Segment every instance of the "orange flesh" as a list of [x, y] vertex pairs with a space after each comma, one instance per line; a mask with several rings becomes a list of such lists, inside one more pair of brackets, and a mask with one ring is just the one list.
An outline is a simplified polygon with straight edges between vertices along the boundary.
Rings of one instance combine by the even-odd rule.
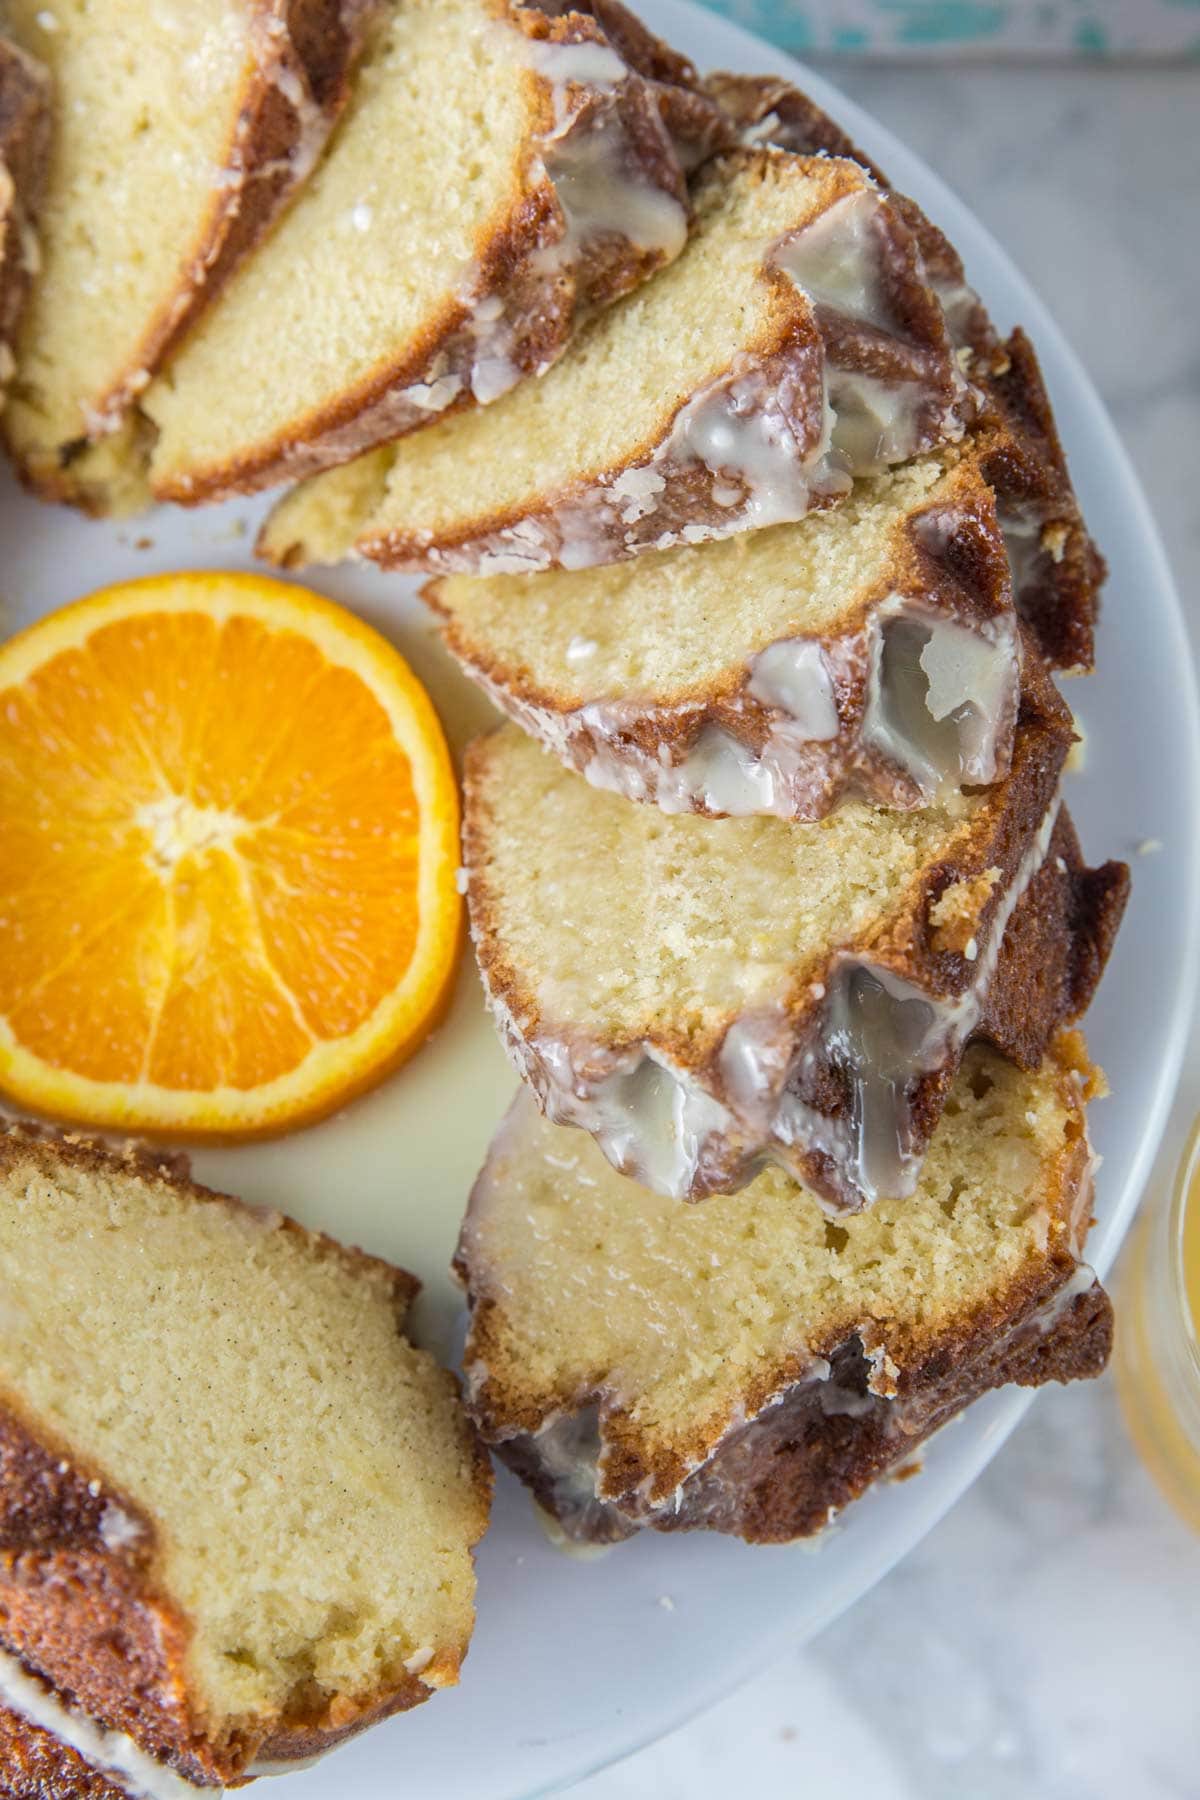
[[[388, 644], [326, 601], [263, 579], [200, 576], [129, 585], [59, 614], [0, 652], [0, 1084], [32, 1104], [91, 1120], [244, 1134], [324, 1111], [392, 1065], [428, 1024], [453, 966], [461, 907], [453, 887], [457, 804], [444, 743], [423, 691]], [[54, 1094], [53, 1072], [130, 1092], [88, 1105]], [[218, 1094], [285, 1087], [257, 1120], [243, 1102], [226, 1109]], [[52, 652], [8, 686], [6, 671], [43, 631]], [[213, 1096], [212, 1117], [175, 1117], [169, 1095]], [[439, 862], [433, 919], [422, 920], [422, 856]], [[398, 716], [422, 751], [415, 766], [397, 730]], [[170, 585], [172, 605], [154, 611], [154, 587]], [[347, 1045], [346, 1065], [332, 1069], [329, 1049]], [[342, 631], [353, 667], [338, 659]], [[122, 594], [138, 602], [119, 617]], [[413, 985], [413, 1005], [394, 1004]]]

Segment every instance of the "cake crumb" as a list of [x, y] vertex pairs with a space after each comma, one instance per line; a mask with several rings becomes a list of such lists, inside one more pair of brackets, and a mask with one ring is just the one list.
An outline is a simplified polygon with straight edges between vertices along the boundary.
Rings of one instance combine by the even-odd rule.
[[664, 1594], [658, 1597], [658, 1604], [665, 1612], [672, 1613], [676, 1610], [674, 1601], [671, 1596]]
[[891, 1482], [896, 1483], [904, 1482], [923, 1472], [923, 1463], [918, 1457], [899, 1464], [891, 1473], [889, 1478]]
[[929, 909], [929, 922], [933, 928], [931, 941], [934, 951], [962, 952], [970, 962], [978, 956], [977, 925], [994, 888], [1001, 878], [1001, 870], [993, 865], [972, 879], [951, 883]]
[[1069, 529], [1066, 523], [1059, 521], [1053, 521], [1045, 526], [1041, 534], [1041, 545], [1055, 564], [1061, 563], [1069, 540]]
[[1155, 854], [1161, 851], [1163, 847], [1162, 840], [1155, 837], [1148, 837], [1140, 841], [1136, 847], [1136, 853], [1139, 857]]

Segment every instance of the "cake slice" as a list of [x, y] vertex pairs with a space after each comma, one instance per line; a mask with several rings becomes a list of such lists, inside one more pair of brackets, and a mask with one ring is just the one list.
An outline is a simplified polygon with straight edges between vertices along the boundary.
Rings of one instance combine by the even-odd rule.
[[0, 1133], [0, 1261], [5, 1273], [0, 1348], [0, 1702], [22, 1722], [26, 1761], [42, 1755], [47, 1731], [118, 1787], [133, 1768], [146, 1789], [215, 1786], [321, 1753], [352, 1733], [455, 1682], [474, 1624], [472, 1549], [486, 1526], [490, 1480], [451, 1377], [404, 1337], [404, 1317], [419, 1284], [405, 1272], [193, 1184], [178, 1165], [14, 1127]]
[[552, 1119], [589, 1130], [616, 1167], [664, 1195], [698, 1198], [741, 1187], [769, 1157], [820, 1192], [834, 1211], [912, 1193], [924, 1150], [966, 1043], [983, 1035], [1024, 1066], [1036, 1066], [1058, 1024], [1081, 1014], [1097, 981], [1123, 902], [1127, 873], [1119, 864], [1088, 872], [1056, 789], [1070, 734], [1062, 709], [1037, 717], [1031, 695], [1019, 726], [1008, 780], [917, 812], [888, 812], [851, 800], [815, 825], [765, 818], [670, 817], [589, 786], [510, 725], [470, 748], [465, 775], [464, 852], [472, 933], [486, 990], [509, 1053]]
[[853, 477], [901, 462], [962, 435], [967, 396], [938, 304], [924, 280], [912, 232], [857, 164], [763, 149], [721, 155], [705, 166], [694, 186], [695, 225], [686, 249], [661, 276], [590, 323], [556, 367], [491, 408], [450, 419], [337, 477], [332, 504], [316, 482], [286, 499], [266, 527], [260, 548], [269, 559], [288, 566], [356, 551], [385, 565], [482, 574], [587, 566], [796, 518], [845, 497]]
[[143, 410], [156, 434], [149, 476], [157, 497], [189, 503], [254, 490], [329, 467], [468, 405], [493, 400], [528, 373], [555, 361], [580, 314], [627, 291], [679, 252], [688, 231], [687, 182], [670, 131], [669, 84], [643, 77], [627, 63], [586, 8], [564, 13], [507, 0], [392, 0], [331, 150], [291, 213], [144, 397]]
[[5, 424], [6, 439], [22, 476], [45, 497], [108, 505], [126, 473], [109, 446], [89, 457], [88, 444], [118, 430], [162, 359], [309, 170], [347, 94], [347, 76], [374, 0], [208, 0], [200, 6], [152, 5], [145, 0], [93, 0], [85, 6], [46, 7], [41, 0], [8, 0], [12, 34], [50, 66], [56, 99], [47, 191], [40, 221], [41, 262], [17, 347], [18, 377]]
[[424, 589], [449, 649], [503, 710], [593, 784], [667, 810], [820, 819], [848, 792], [900, 809], [921, 806], [965, 784], [987, 784], [1007, 774], [1018, 707], [1020, 656], [1007, 559], [992, 492], [973, 452], [940, 452], [859, 483], [841, 506], [715, 544], [683, 546], [596, 569], [440, 579]]
[[44, 190], [49, 145], [50, 107], [49, 81], [44, 68], [10, 42], [0, 38], [0, 409], [15, 366], [12, 343], [38, 257], [34, 223]]
[[593, 1144], [544, 1120], [522, 1093], [497, 1136], [469, 1204], [456, 1263], [472, 1306], [465, 1360], [470, 1408], [486, 1439], [572, 1538], [611, 1543], [647, 1525], [663, 1531], [709, 1528], [756, 1542], [782, 1542], [812, 1534], [982, 1392], [1011, 1381], [1027, 1386], [1100, 1374], [1110, 1350], [1111, 1306], [1081, 1257], [1093, 1198], [1084, 1099], [1098, 1084], [1079, 1039], [1062, 1036], [1038, 1071], [1024, 1071], [978, 1046], [965, 1057], [913, 1195], [830, 1226], [816, 1198], [777, 1169], [763, 1172], [743, 1195], [688, 1210], [647, 1194], [609, 1168]]
[[910, 198], [894, 191], [885, 173], [804, 93], [778, 78], [722, 74], [711, 75], [704, 85], [745, 144], [771, 143], [798, 154], [824, 154], [857, 160], [888, 195], [918, 241], [927, 281], [941, 303], [960, 362], [984, 404], [982, 412], [1001, 427], [987, 465], [1013, 567], [1017, 608], [1036, 634], [1043, 655], [1053, 667], [1074, 673], [1093, 667], [1094, 631], [1105, 565], [1082, 520], [1037, 358], [1027, 336], [1019, 329], [1003, 343], [976, 291], [968, 284], [962, 260], [945, 235]]

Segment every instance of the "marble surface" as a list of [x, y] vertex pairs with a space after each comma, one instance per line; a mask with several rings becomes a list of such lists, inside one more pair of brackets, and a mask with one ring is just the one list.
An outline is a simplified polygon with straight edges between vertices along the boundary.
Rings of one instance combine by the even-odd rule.
[[[1046, 1392], [979, 1482], [915, 1553], [832, 1629], [685, 1729], [574, 1790], [584, 1800], [724, 1800], [731, 1794], [825, 1800], [1195, 1800], [1200, 1793], [1200, 1542], [1175, 1519], [1135, 1460], [1108, 1376], [1095, 1385]], [[1155, 509], [1200, 650], [1200, 523], [1195, 474], [1200, 428], [1200, 220], [1200, 78], [1187, 72], [822, 66], [824, 71], [930, 161], [996, 233], [1057, 315], [1112, 411]], [[1161, 1163], [1169, 1163], [1200, 1100], [1200, 1037], [1195, 1041]]]

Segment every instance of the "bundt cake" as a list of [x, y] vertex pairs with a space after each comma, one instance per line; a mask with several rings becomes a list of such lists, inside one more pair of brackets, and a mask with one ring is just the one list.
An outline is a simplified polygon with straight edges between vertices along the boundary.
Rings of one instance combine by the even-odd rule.
[[[33, 1732], [49, 1730], [116, 1782], [130, 1762], [182, 1783], [213, 1786], [319, 1753], [347, 1735], [456, 1681], [473, 1625], [472, 1549], [486, 1526], [490, 1479], [450, 1376], [403, 1336], [404, 1317], [418, 1285], [411, 1276], [291, 1223], [195, 1186], [179, 1166], [15, 1127], [0, 1132], [0, 1256], [6, 1277], [0, 1319], [0, 1701]], [[33, 1735], [25, 1760], [45, 1750]]]
[[359, 75], [352, 103], [321, 166], [273, 237], [243, 269], [141, 404], [156, 434], [149, 475], [157, 497], [189, 502], [265, 487], [328, 467], [476, 401], [491, 401], [528, 373], [556, 360], [579, 314], [628, 290], [681, 250], [688, 225], [687, 184], [670, 132], [662, 85], [632, 70], [584, 8], [560, 16], [519, 0], [392, 0]]
[[663, 1194], [697, 1198], [741, 1187], [768, 1156], [817, 1189], [834, 1211], [912, 1192], [925, 1146], [967, 1041], [982, 1034], [1024, 1066], [1036, 1066], [1057, 1025], [1080, 1015], [1096, 982], [1122, 903], [1126, 873], [1118, 864], [1087, 872], [1056, 790], [1070, 735], [1060, 712], [1025, 713], [1006, 782], [907, 814], [849, 801], [815, 825], [764, 818], [671, 817], [592, 787], [509, 725], [470, 748], [465, 775], [464, 852], [472, 933], [487, 994], [510, 1054], [551, 1118], [589, 1130], [616, 1167]]
[[8, 23], [17, 41], [47, 62], [54, 80], [55, 104], [48, 184], [40, 221], [41, 262], [17, 345], [18, 374], [4, 427], [20, 472], [44, 497], [104, 506], [126, 479], [122, 456], [106, 443], [89, 458], [88, 443], [117, 431], [165, 355], [311, 166], [347, 94], [347, 77], [372, 0], [209, 0], [199, 7], [172, 0], [100, 0], [48, 8], [39, 0], [7, 0]]
[[49, 82], [44, 68], [10, 42], [0, 38], [0, 408], [15, 366], [12, 342], [39, 255], [34, 225], [44, 189], [49, 146]]
[[894, 191], [885, 173], [804, 93], [778, 78], [720, 74], [708, 77], [704, 88], [725, 114], [742, 143], [770, 143], [799, 154], [824, 154], [855, 159], [885, 189], [917, 239], [928, 283], [941, 303], [960, 360], [988, 414], [1003, 427], [988, 465], [1012, 562], [1017, 607], [1038, 637], [1043, 656], [1056, 668], [1078, 673], [1091, 667], [1094, 659], [1094, 630], [1105, 565], [1081, 517], [1037, 359], [1027, 336], [1018, 329], [1006, 343], [1001, 340], [978, 294], [967, 282], [962, 259], [943, 233], [910, 198]]
[[469, 1406], [486, 1439], [573, 1539], [613, 1542], [646, 1525], [665, 1531], [707, 1528], [763, 1543], [810, 1535], [983, 1391], [1010, 1381], [1030, 1385], [1099, 1374], [1110, 1350], [1111, 1307], [1081, 1258], [1093, 1191], [1083, 1100], [1098, 1083], [1078, 1038], [1062, 1036], [1037, 1072], [1023, 1071], [977, 1045], [964, 1059], [911, 1199], [886, 1203], [832, 1226], [814, 1196], [776, 1169], [764, 1171], [742, 1195], [687, 1209], [647, 1194], [609, 1168], [592, 1142], [544, 1120], [523, 1092], [499, 1132], [472, 1197], [457, 1257], [472, 1309], [465, 1356]]
[[[482, 574], [587, 566], [796, 518], [846, 496], [854, 474], [870, 473], [961, 437], [967, 396], [938, 303], [923, 280], [916, 242], [891, 205], [855, 163], [761, 149], [713, 158], [693, 184], [695, 225], [685, 250], [659, 277], [591, 322], [552, 370], [490, 407], [451, 418], [336, 477], [336, 503], [322, 502], [320, 479], [283, 500], [260, 544], [268, 559], [289, 566], [353, 549], [385, 565]], [[359, 522], [350, 542], [330, 543], [326, 532], [333, 517]]]
[[1007, 560], [992, 493], [975, 456], [951, 450], [859, 482], [844, 503], [799, 521], [696, 547], [683, 546], [596, 569], [440, 579], [424, 589], [451, 651], [503, 710], [593, 783], [672, 812], [771, 813], [783, 818], [820, 819], [848, 792], [902, 809], [927, 804], [945, 789], [990, 783], [1007, 773], [1018, 706], [1020, 657]]

